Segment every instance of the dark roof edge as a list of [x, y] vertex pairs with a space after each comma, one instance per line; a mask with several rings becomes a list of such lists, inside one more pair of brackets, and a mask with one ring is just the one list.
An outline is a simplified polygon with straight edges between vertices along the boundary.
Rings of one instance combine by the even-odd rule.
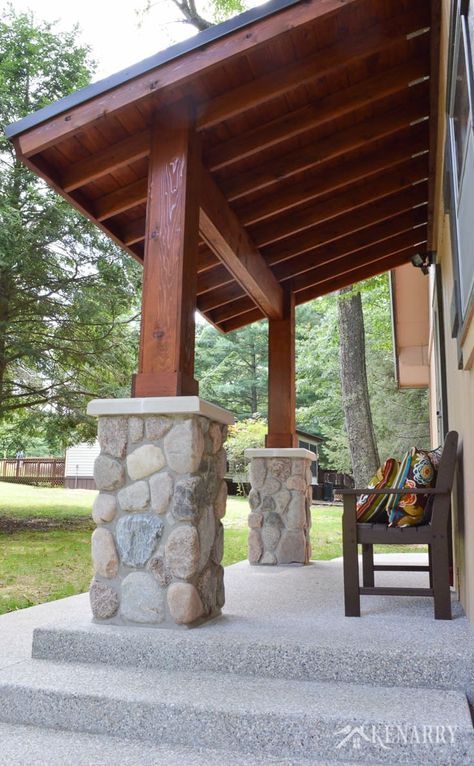
[[299, 428], [296, 428], [296, 434], [321, 443], [325, 440], [321, 435], [303, 430]]
[[5, 127], [5, 132], [8, 138], [12, 139], [21, 133], [38, 125], [43, 122], [83, 103], [179, 57], [217, 40], [229, 34], [288, 7], [298, 4], [302, 0], [272, 0], [264, 5], [249, 10], [220, 24], [211, 27], [182, 42], [172, 46], [127, 68], [97, 82], [80, 89], [25, 117]]

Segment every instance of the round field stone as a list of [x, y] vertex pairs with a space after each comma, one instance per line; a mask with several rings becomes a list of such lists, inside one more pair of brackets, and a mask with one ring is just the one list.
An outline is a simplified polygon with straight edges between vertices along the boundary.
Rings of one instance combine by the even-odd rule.
[[117, 507], [116, 502], [115, 495], [100, 493], [96, 498], [93, 505], [92, 517], [96, 524], [107, 523], [113, 520], [115, 516]]
[[169, 611], [175, 622], [179, 624], [190, 624], [194, 622], [203, 614], [204, 610], [203, 604], [195, 586], [189, 583], [174, 583], [169, 586], [167, 594]]
[[224, 552], [224, 529], [223, 525], [219, 521], [218, 527], [216, 531], [215, 538], [211, 553], [211, 557], [215, 564], [220, 564], [222, 560]]
[[161, 449], [154, 445], [144, 445], [134, 450], [127, 458], [127, 468], [129, 476], [132, 480], [136, 480], [144, 478], [160, 470], [165, 465], [165, 461], [163, 453]]
[[206, 614], [208, 614], [214, 610], [216, 601], [216, 576], [214, 568], [210, 565], [204, 569], [197, 582], [197, 588], [203, 605], [203, 609]]
[[265, 495], [272, 495], [277, 493], [281, 490], [282, 486], [281, 482], [277, 478], [267, 474], [266, 478], [260, 493], [262, 497]]
[[113, 536], [110, 531], [102, 527], [98, 527], [92, 534], [91, 543], [93, 564], [95, 573], [107, 578], [114, 578], [118, 572], [119, 562]]
[[170, 469], [180, 474], [193, 473], [198, 470], [202, 457], [204, 449], [204, 437], [201, 429], [196, 419], [190, 419], [176, 424], [166, 436], [164, 442], [164, 446], [167, 462]]
[[260, 504], [261, 500], [260, 493], [256, 490], [252, 489], [249, 494], [248, 499], [251, 510], [256, 510]]
[[290, 476], [287, 480], [286, 484], [287, 488], [291, 490], [295, 490], [303, 492], [306, 491], [307, 483], [304, 477], [298, 476]]
[[138, 567], [144, 566], [152, 554], [155, 548], [157, 540], [161, 537], [163, 531], [164, 525], [163, 521], [158, 516], [150, 514], [136, 514], [122, 517], [118, 520], [116, 528], [116, 537], [118, 549], [123, 563], [129, 566]]
[[98, 439], [101, 447], [101, 451], [111, 456], [120, 458], [125, 455], [127, 446], [128, 428], [127, 418], [121, 417], [100, 417], [98, 425]]
[[190, 525], [182, 525], [175, 527], [171, 532], [165, 545], [165, 554], [167, 565], [173, 575], [178, 578], [185, 579], [189, 579], [197, 572], [200, 552], [198, 534], [196, 528]]
[[250, 481], [252, 488], [258, 490], [262, 488], [265, 481], [267, 471], [266, 462], [263, 458], [253, 458], [250, 463], [249, 474]]
[[227, 483], [223, 480], [221, 480], [214, 504], [215, 515], [218, 519], [222, 519], [225, 515], [226, 511], [227, 495]]
[[302, 530], [295, 531], [287, 530], [283, 532], [277, 551], [277, 559], [279, 564], [301, 563], [302, 564], [306, 562], [306, 541], [304, 533]]
[[264, 526], [261, 531], [264, 551], [275, 550], [279, 542], [281, 533], [279, 527], [271, 525], [269, 526]]
[[269, 470], [272, 475], [284, 483], [291, 473], [291, 461], [287, 458], [275, 458], [270, 461]]
[[203, 511], [198, 526], [200, 547], [199, 570], [201, 571], [207, 563], [210, 557], [211, 550], [214, 543], [216, 524], [214, 512], [212, 506], [207, 506]]
[[224, 573], [224, 568], [220, 565], [215, 569], [216, 579], [216, 604], [219, 609], [223, 609], [225, 602], [225, 596]]
[[217, 422], [210, 423], [208, 432], [211, 443], [212, 449], [212, 453], [215, 454], [218, 452], [222, 445], [222, 437], [221, 428]]
[[149, 493], [148, 484], [144, 481], [137, 481], [119, 491], [117, 498], [121, 511], [136, 512], [140, 512], [146, 510], [149, 502]]
[[158, 473], [150, 477], [149, 482], [151, 497], [151, 510], [159, 514], [163, 514], [167, 512], [173, 489], [173, 481], [171, 476], [167, 471]]
[[291, 498], [291, 494], [288, 489], [283, 488], [273, 496], [274, 503], [275, 505], [275, 509], [279, 514], [283, 514], [286, 510], [289, 504]]
[[306, 503], [305, 496], [301, 493], [297, 493], [292, 499], [290, 503], [286, 517], [286, 525], [288, 529], [296, 530], [304, 527], [306, 523]]
[[272, 553], [270, 551], [266, 551], [263, 555], [259, 563], [263, 565], [275, 565], [276, 563], [276, 556]]
[[132, 622], [151, 624], [158, 623], [164, 620], [165, 612], [164, 593], [155, 580], [149, 573], [143, 572], [132, 572], [124, 580], [122, 584], [122, 592], [121, 613], [124, 618]]
[[217, 453], [215, 457], [215, 466], [218, 478], [223, 479], [227, 471], [227, 455], [224, 449], [220, 449]]
[[173, 516], [178, 520], [190, 520], [198, 517], [199, 513], [199, 505], [202, 489], [202, 479], [198, 476], [183, 478], [176, 482], [171, 509]]
[[147, 566], [148, 569], [155, 578], [161, 587], [167, 587], [172, 581], [173, 577], [164, 560], [161, 556], [151, 558]]
[[248, 558], [250, 563], [254, 564], [258, 563], [262, 555], [263, 551], [262, 539], [260, 533], [257, 529], [251, 529], [249, 533], [248, 540]]
[[90, 587], [89, 596], [93, 616], [97, 619], [109, 619], [116, 614], [119, 606], [119, 597], [116, 591], [108, 585], [97, 580], [93, 580]]
[[117, 460], [106, 455], [101, 454], [96, 459], [94, 463], [94, 477], [97, 489], [102, 490], [114, 490], [119, 488], [123, 485], [124, 477], [124, 470], [122, 464]]
[[147, 417], [145, 423], [145, 430], [146, 438], [151, 441], [156, 441], [162, 438], [170, 429], [172, 425], [172, 420], [165, 416], [153, 416], [151, 417]]
[[251, 512], [248, 516], [248, 524], [249, 528], [258, 528], [262, 527], [263, 523], [263, 514], [259, 512]]
[[129, 439], [131, 443], [136, 443], [142, 440], [143, 436], [144, 428], [144, 423], [142, 418], [138, 417], [131, 417], [129, 420]]

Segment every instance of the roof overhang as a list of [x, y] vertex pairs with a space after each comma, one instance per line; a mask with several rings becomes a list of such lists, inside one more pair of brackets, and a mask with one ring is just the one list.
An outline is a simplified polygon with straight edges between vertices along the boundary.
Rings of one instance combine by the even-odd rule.
[[143, 261], [151, 131], [157, 113], [180, 101], [189, 102], [202, 147], [197, 295], [198, 309], [224, 333], [258, 320], [280, 315], [283, 290], [290, 289], [298, 304], [408, 262], [415, 251], [431, 249], [437, 107], [438, 2], [422, 0], [289, 0], [270, 3], [208, 30], [129, 69], [71, 95], [6, 128], [18, 154], [26, 164], [139, 261]]

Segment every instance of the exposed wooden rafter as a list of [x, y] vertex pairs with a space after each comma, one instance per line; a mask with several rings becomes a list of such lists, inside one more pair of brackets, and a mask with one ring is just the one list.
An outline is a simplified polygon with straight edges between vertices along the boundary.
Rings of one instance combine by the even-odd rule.
[[266, 317], [281, 318], [283, 307], [283, 294], [282, 289], [235, 214], [231, 209], [219, 188], [208, 172], [203, 169], [200, 182], [200, 210], [199, 227], [201, 236], [220, 259], [238, 282], [252, 298]]

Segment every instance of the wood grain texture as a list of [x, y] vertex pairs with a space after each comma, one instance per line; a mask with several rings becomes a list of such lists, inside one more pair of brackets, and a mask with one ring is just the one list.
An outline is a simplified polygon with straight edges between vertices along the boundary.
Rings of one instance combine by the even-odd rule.
[[193, 116], [191, 106], [186, 101], [178, 107], [158, 113], [152, 135], [149, 178], [142, 303], [139, 373], [136, 377], [134, 391], [136, 396], [184, 395], [197, 392], [197, 385], [194, 379], [194, 345], [199, 207], [198, 191], [200, 156], [198, 139], [193, 128]]
[[274, 318], [282, 317], [283, 295], [281, 288], [247, 233], [230, 207], [221, 191], [208, 172], [203, 167], [200, 180], [200, 206], [199, 227], [200, 235], [265, 315]]
[[[30, 156], [75, 133], [85, 126], [98, 122], [129, 105], [156, 98], [156, 94], [171, 88], [177, 90], [199, 75], [231, 59], [241, 57], [278, 36], [325, 16], [329, 16], [341, 11], [341, 0], [307, 0], [302, 3], [256, 22], [251, 26], [245, 27], [188, 54], [160, 66], [158, 71], [153, 70], [83, 103], [74, 108], [51, 119], [36, 127], [24, 132], [19, 138], [20, 151], [25, 156]], [[342, 6], [357, 5], [360, 0], [343, 0]]]
[[268, 327], [268, 430], [265, 443], [266, 447], [297, 447], [296, 424], [296, 382], [295, 359], [295, 302], [294, 295], [290, 289], [286, 289], [284, 293], [284, 312], [281, 319], [270, 319]]

